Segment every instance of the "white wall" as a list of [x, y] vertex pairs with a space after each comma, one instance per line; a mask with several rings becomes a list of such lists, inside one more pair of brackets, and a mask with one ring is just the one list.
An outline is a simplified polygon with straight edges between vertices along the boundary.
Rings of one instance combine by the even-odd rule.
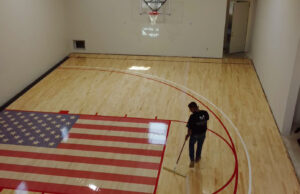
[[[223, 49], [224, 31], [227, 0], [171, 0], [172, 7], [171, 16], [161, 16], [158, 22], [161, 23], [154, 27], [151, 26], [147, 15], [139, 15], [140, 0], [111, 0], [107, 1], [93, 0], [66, 0], [66, 11], [68, 28], [69, 48], [73, 48], [72, 39], [85, 39], [87, 47], [86, 52], [97, 53], [108, 53], [127, 54], [150, 55], [187, 56], [210, 57], [222, 57]], [[156, 38], [151, 38], [142, 34], [143, 29], [151, 27], [160, 35]]]
[[64, 6], [63, 1], [59, 0], [0, 0], [0, 105], [2, 105], [32, 82], [65, 57], [68, 53], [66, 38], [64, 14]]
[[296, 59], [298, 44], [300, 36], [300, 25], [299, 21], [300, 15], [300, 0], [263, 0], [255, 2], [255, 15], [253, 29], [253, 36], [251, 42], [250, 50], [249, 54], [253, 61], [262, 84], [269, 102], [277, 123], [281, 132], [285, 133], [289, 132], [292, 122], [285, 119], [289, 117], [293, 118], [294, 109], [296, 101], [295, 92], [294, 90], [297, 85], [299, 80], [295, 78], [300, 77], [296, 72], [300, 68], [295, 68], [299, 65]]
[[300, 38], [299, 40], [298, 49], [295, 65], [293, 70], [293, 74], [291, 83], [290, 85], [288, 97], [286, 110], [285, 113], [284, 123], [283, 127], [284, 131], [282, 131], [286, 134], [289, 134], [293, 129], [292, 130], [293, 119], [295, 119], [294, 122], [295, 124], [299, 123], [296, 121], [299, 121], [299, 106], [300, 104], [298, 104], [298, 111], [297, 108], [297, 97], [299, 102], [299, 97], [298, 97], [300, 85]]
[[300, 126], [300, 90], [299, 88], [298, 93], [297, 106], [296, 106], [294, 118], [294, 122], [299, 128]]

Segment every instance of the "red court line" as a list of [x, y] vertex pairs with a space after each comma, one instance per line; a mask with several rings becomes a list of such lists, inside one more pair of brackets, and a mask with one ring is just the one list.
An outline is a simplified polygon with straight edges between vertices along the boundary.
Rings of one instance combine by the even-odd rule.
[[117, 182], [134, 183], [139, 184], [152, 185], [154, 186], [156, 182], [156, 178], [139, 176], [128, 175], [97, 172], [86, 171], [78, 170], [73, 170], [57, 168], [43, 167], [32, 166], [26, 165], [22, 165], [10, 164], [0, 163], [0, 170], [17, 172], [26, 173], [40, 174], [44, 175], [61, 176], [67, 177], [82, 178], [100, 180], [110, 181]]
[[142, 138], [124, 137], [116, 136], [98, 135], [82, 134], [80, 133], [69, 133], [69, 138], [83, 139], [94, 140], [111, 141], [120, 142], [133, 143], [150, 144], [152, 144], [150, 143], [148, 138]]
[[149, 129], [145, 128], [130, 127], [112, 126], [101, 125], [93, 124], [84, 124], [76, 123], [71, 127], [74, 128], [82, 128], [89, 129], [102, 130], [119, 131], [131, 132], [144, 133], [149, 133]]
[[65, 149], [80, 150], [87, 151], [106, 152], [113, 153], [124, 154], [128, 154], [139, 155], [148, 156], [161, 157], [162, 153], [162, 151], [154, 150], [141, 149], [127, 148], [116, 147], [102, 146], [86, 145], [80, 144], [62, 143], [56, 148]]
[[140, 123], [158, 122], [161, 122], [167, 124], [168, 124], [168, 120], [163, 120], [147, 119], [143, 118], [127, 117], [115, 117], [109, 116], [91, 115], [80, 115], [80, 119], [92, 120], [96, 120], [113, 121], [123, 122]]
[[11, 189], [13, 190], [15, 189], [23, 182], [26, 184], [27, 188], [28, 191], [35, 192], [43, 192], [47, 191], [47, 193], [64, 194], [110, 194], [114, 193], [123, 194], [145, 194], [147, 193], [139, 192], [135, 192], [119, 190], [107, 189], [100, 188], [96, 191], [90, 189], [87, 184], [87, 186], [77, 186], [61, 184], [50, 183], [46, 183], [34, 181], [20, 181], [21, 180], [8, 179], [0, 178], [0, 186], [7, 189]]
[[63, 155], [56, 154], [38, 153], [26, 152], [20, 151], [0, 150], [0, 155], [3, 156], [14, 157], [23, 158], [38, 159], [56, 161], [70, 162], [83, 163], [90, 164], [105, 165], [112, 166], [129, 167], [136, 168], [149, 169], [158, 170], [159, 168], [159, 163], [144, 162], [132, 161], [125, 160], [109, 159], [90, 157], [75, 156]]
[[227, 140], [222, 136], [216, 132], [212, 130], [208, 129], [208, 131], [214, 134], [220, 138], [229, 146], [233, 153], [234, 153], [234, 149], [233, 148]]

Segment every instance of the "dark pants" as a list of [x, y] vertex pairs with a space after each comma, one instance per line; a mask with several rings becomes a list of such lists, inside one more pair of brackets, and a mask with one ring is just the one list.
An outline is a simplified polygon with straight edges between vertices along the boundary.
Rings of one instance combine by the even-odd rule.
[[194, 159], [194, 146], [197, 141], [196, 159], [199, 159], [201, 156], [202, 148], [206, 135], [207, 134], [202, 134], [204, 135], [195, 136], [191, 136], [189, 142], [189, 152], [190, 160], [193, 161], [194, 161], [195, 157]]

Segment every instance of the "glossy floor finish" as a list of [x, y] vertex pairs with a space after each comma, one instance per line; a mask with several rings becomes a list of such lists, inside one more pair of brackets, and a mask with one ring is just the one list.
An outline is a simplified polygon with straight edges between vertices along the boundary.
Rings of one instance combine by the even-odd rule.
[[[131, 179], [136, 182], [129, 183], [115, 175], [116, 180], [103, 180], [103, 174], [91, 179], [85, 178], [81, 185], [90, 192], [107, 193], [117, 188], [116, 183], [123, 190], [134, 192], [151, 193], [155, 192], [160, 194], [169, 193], [179, 194], [186, 193], [300, 193], [300, 189], [298, 181], [267, 103], [253, 66], [248, 59], [211, 59], [168, 57], [156, 57], [113, 55], [97, 55], [73, 54], [66, 62], [19, 99], [8, 108], [12, 110], [24, 110], [34, 112], [58, 112], [62, 110], [68, 110], [70, 114], [111, 116], [121, 118], [135, 118], [170, 121], [170, 126], [162, 166], [173, 168], [186, 134], [185, 122], [189, 116], [187, 104], [192, 101], [196, 101], [202, 109], [206, 109], [210, 113], [209, 130], [203, 148], [202, 159], [193, 169], [189, 169], [188, 149], [186, 145], [181, 159], [177, 167], [178, 172], [187, 174], [186, 179], [169, 172], [160, 167], [160, 174], [145, 169], [139, 171], [124, 169], [114, 163], [107, 169], [100, 164], [88, 164], [98, 171], [113, 174], [128, 173], [132, 176], [143, 176], [141, 180]], [[95, 140], [91, 135], [123, 138], [132, 140], [123, 133], [116, 133], [116, 128], [121, 127], [110, 121], [105, 133], [100, 130], [91, 130], [85, 126], [100, 124], [83, 121], [84, 127], [73, 127], [70, 131], [70, 139], [78, 136], [77, 140], [72, 140], [73, 144], [87, 145], [100, 146], [116, 147], [125, 146], [127, 151], [139, 148], [137, 142], [123, 142], [119, 145], [113, 144], [112, 139], [107, 140], [110, 145], [100, 144], [105, 140], [101, 139]], [[28, 162], [33, 171], [22, 174], [22, 179], [68, 185], [73, 185], [77, 184], [78, 179], [66, 176], [67, 170], [72, 168], [85, 169], [87, 164], [82, 165], [76, 161], [72, 162], [58, 161], [59, 166], [54, 166], [52, 170], [63, 169], [58, 175], [47, 177], [37, 174], [37, 170], [48, 165], [41, 161], [33, 163]], [[123, 159], [132, 160], [132, 154], [120, 153], [107, 153], [99, 148], [97, 152], [97, 158]], [[133, 158], [144, 165], [153, 162], [160, 163], [156, 157], [143, 156]], [[88, 160], [93, 157], [92, 153], [85, 151], [71, 151], [75, 148], [71, 146], [66, 153], [84, 156]], [[2, 157], [1, 163], [23, 165], [13, 157]], [[19, 149], [24, 152], [29, 147], [17, 145], [12, 145], [0, 144], [5, 149]], [[159, 177], [158, 186], [144, 185], [150, 181], [146, 177]], [[0, 179], [18, 175], [7, 170], [1, 170]], [[133, 131], [134, 138], [145, 138]], [[2, 190], [3, 194], [12, 192], [9, 188]], [[100, 189], [95, 191], [91, 189], [90, 184]], [[70, 187], [65, 193], [72, 193], [72, 187]], [[49, 187], [45, 186], [44, 192], [49, 192]], [[93, 133], [82, 136], [73, 134]], [[162, 149], [151, 146], [151, 149]], [[149, 149], [143, 146], [139, 149]]]

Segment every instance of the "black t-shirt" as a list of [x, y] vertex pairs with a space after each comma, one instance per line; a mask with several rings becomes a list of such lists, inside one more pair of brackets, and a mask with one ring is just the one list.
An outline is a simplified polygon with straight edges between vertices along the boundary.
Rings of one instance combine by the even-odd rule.
[[191, 115], [188, 121], [187, 126], [188, 128], [192, 130], [192, 135], [201, 135], [205, 133], [207, 129], [207, 122], [209, 119], [209, 113], [208, 115], [207, 111], [201, 110], [198, 112], [196, 112]]

